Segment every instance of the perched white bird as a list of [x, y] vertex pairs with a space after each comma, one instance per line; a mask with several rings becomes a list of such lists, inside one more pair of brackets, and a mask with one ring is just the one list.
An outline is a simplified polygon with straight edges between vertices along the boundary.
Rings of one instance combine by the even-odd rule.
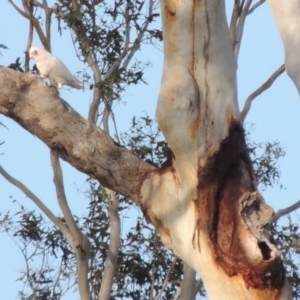
[[29, 51], [29, 56], [36, 61], [37, 68], [42, 76], [48, 78], [53, 86], [55, 86], [60, 89], [63, 85], [67, 85], [74, 88], [78, 89], [82, 89], [82, 83], [77, 78], [73, 76], [69, 70], [62, 61], [47, 51], [43, 49], [35, 47], [32, 47]]

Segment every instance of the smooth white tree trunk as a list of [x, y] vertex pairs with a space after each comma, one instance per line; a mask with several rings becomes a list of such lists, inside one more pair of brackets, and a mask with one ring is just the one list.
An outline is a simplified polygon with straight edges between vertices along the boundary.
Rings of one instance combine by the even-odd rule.
[[285, 66], [287, 73], [293, 81], [297, 89], [300, 95], [300, 57], [299, 53], [300, 45], [300, 2], [297, 0], [290, 0], [286, 1], [282, 0], [268, 0], [270, 6], [276, 22], [283, 43], [285, 54]]
[[[236, 68], [233, 51], [230, 42], [228, 27], [226, 22], [224, 1], [188, 1], [164, 0], [162, 4], [164, 47], [164, 66], [160, 93], [157, 108], [157, 120], [174, 154], [171, 165], [163, 171], [155, 172], [143, 183], [142, 194], [148, 215], [160, 230], [162, 238], [166, 246], [174, 250], [177, 255], [199, 272], [211, 299], [288, 299], [284, 291], [280, 296], [280, 289], [284, 286], [283, 273], [278, 262], [280, 253], [260, 228], [258, 235], [245, 220], [253, 216], [243, 216], [243, 209], [258, 204], [265, 215], [264, 222], [268, 223], [273, 213], [257, 192], [252, 168], [248, 157], [242, 130], [239, 121], [237, 101]], [[273, 265], [269, 273], [264, 265]], [[274, 279], [281, 273], [282, 278]], [[286, 290], [289, 294], [289, 288], [287, 283]]]

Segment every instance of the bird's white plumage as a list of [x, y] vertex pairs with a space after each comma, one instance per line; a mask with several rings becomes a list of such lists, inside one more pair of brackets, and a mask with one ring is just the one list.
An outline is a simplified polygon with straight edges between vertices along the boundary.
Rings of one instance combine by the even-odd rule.
[[74, 88], [78, 89], [82, 89], [82, 83], [74, 76], [73, 76], [69, 70], [62, 61], [44, 49], [36, 47], [32, 47], [29, 51], [30, 58], [34, 59], [36, 63], [37, 68], [42, 76], [48, 78], [53, 85], [60, 89], [63, 85], [67, 85]]

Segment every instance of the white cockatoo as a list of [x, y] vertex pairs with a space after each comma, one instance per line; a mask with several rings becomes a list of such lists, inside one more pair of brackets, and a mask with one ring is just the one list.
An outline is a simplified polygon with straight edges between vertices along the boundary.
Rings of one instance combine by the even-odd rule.
[[74, 88], [78, 89], [82, 89], [82, 83], [74, 76], [71, 73], [64, 63], [59, 59], [44, 49], [36, 47], [32, 47], [29, 51], [29, 57], [35, 60], [37, 68], [42, 76], [48, 78], [53, 86], [55, 86], [60, 89], [63, 85], [67, 85]]

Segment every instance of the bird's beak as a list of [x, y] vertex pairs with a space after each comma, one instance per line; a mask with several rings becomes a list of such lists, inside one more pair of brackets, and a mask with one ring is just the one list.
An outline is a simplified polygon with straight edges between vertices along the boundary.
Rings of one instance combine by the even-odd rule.
[[[34, 59], [35, 55], [39, 54], [36, 52], [38, 51], [32, 51], [34, 52], [29, 52], [29, 57], [30, 59]], [[26, 52], [27, 51], [23, 52], [26, 53]]]

